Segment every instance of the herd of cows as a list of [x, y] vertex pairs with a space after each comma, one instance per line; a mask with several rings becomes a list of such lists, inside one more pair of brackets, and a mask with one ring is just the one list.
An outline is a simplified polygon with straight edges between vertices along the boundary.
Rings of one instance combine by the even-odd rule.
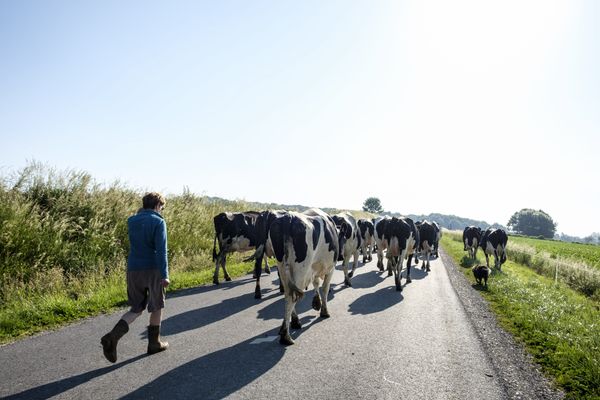
[[[285, 298], [285, 312], [280, 332], [280, 343], [291, 346], [294, 342], [290, 335], [290, 328], [297, 329], [301, 327], [295, 307], [311, 283], [315, 291], [311, 307], [320, 312], [321, 318], [328, 318], [327, 296], [336, 263], [341, 260], [345, 285], [352, 286], [351, 280], [361, 252], [365, 263], [372, 261], [372, 252], [377, 251], [379, 271], [384, 271], [383, 258], [386, 250], [388, 276], [394, 275], [396, 290], [402, 292], [401, 277], [403, 260], [407, 260], [406, 267], [406, 283], [411, 282], [410, 273], [413, 257], [418, 265], [418, 254], [423, 261], [422, 269], [430, 272], [430, 257], [434, 254], [438, 257], [438, 246], [442, 231], [436, 222], [423, 221], [414, 223], [409, 217], [394, 217], [384, 216], [373, 220], [363, 219], [356, 220], [350, 213], [345, 212], [331, 216], [316, 207], [303, 212], [283, 211], [253, 211], [233, 213], [223, 212], [214, 217], [215, 237], [213, 245], [213, 260], [215, 264], [213, 283], [219, 284], [219, 269], [223, 268], [225, 280], [231, 280], [226, 268], [227, 253], [254, 250], [253, 254], [245, 260], [255, 262], [254, 277], [256, 281], [255, 298], [262, 298], [260, 283], [263, 258], [265, 263], [265, 272], [270, 272], [267, 260], [270, 256], [276, 259], [281, 291]], [[488, 260], [488, 254], [494, 254], [497, 266], [505, 261], [506, 234], [501, 230], [487, 230], [483, 234], [479, 228], [467, 227], [463, 234], [463, 241], [474, 258], [478, 246], [483, 248]], [[351, 257], [353, 262], [351, 271], [349, 268]]]

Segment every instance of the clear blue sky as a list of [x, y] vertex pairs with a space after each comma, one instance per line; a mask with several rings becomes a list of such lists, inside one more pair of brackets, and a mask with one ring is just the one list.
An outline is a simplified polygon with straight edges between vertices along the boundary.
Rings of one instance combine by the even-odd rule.
[[57, 168], [89, 171], [99, 182], [111, 183], [119, 179], [131, 188], [177, 194], [186, 186], [194, 193], [253, 201], [358, 209], [369, 195], [379, 197], [385, 209], [405, 213], [445, 213], [506, 224], [511, 215], [522, 208], [544, 209], [558, 222], [558, 231], [582, 237], [600, 229], [599, 147], [600, 130], [600, 1], [381, 1], [39, 1], [0, 1], [0, 172], [19, 170], [32, 159]]

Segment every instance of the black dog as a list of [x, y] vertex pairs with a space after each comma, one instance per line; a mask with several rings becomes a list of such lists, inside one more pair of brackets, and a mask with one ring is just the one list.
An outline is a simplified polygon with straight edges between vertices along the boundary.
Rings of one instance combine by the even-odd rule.
[[485, 265], [477, 265], [479, 266], [474, 266], [472, 269], [474, 276], [478, 284], [481, 285], [481, 281], [483, 280], [485, 284], [485, 287], [487, 287], [487, 281], [491, 270]]

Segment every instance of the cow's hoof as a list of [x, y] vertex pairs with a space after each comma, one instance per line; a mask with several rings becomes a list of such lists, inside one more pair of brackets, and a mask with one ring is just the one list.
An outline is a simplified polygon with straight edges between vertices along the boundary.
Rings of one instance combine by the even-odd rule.
[[344, 283], [346, 286], [351, 287], [352, 287], [351, 281], [347, 278], [345, 278]]
[[429, 265], [426, 269], [427, 272], [430, 272], [430, 268]]
[[412, 282], [411, 278], [409, 277], [407, 277], [406, 282], [407, 284]]
[[313, 299], [312, 304], [312, 308], [317, 311], [321, 310], [321, 306], [322, 306], [320, 297], [318, 296], [314, 296]]
[[300, 322], [298, 317], [294, 318], [293, 316], [290, 323], [290, 327], [293, 329], [301, 329], [302, 327], [301, 323]]
[[225, 277], [226, 282], [227, 281], [231, 281], [232, 280], [231, 277], [227, 276], [228, 277]]
[[401, 292], [402, 292], [402, 288], [401, 285], [396, 285], [396, 291]]
[[218, 279], [214, 278], [213, 279], [213, 284], [218, 285], [219, 285], [219, 283]]
[[390, 271], [388, 271], [388, 276], [387, 274], [388, 277], [393, 275], [394, 274]]
[[326, 319], [326, 318], [330, 318], [330, 315], [327, 310], [323, 309], [322, 309], [320, 313], [320, 317]]
[[350, 271], [348, 274], [348, 275], [351, 279], [353, 276], [353, 271]]
[[258, 278], [256, 274], [257, 273], [253, 273], [253, 279], [257, 279]]
[[254, 298], [256, 299], [260, 299], [262, 298], [262, 294], [260, 289], [256, 289], [255, 291], [255, 295]]
[[287, 334], [281, 334], [280, 337], [280, 341], [279, 339], [280, 344], [287, 346], [292, 345], [295, 343], [294, 341], [289, 334], [285, 333]]

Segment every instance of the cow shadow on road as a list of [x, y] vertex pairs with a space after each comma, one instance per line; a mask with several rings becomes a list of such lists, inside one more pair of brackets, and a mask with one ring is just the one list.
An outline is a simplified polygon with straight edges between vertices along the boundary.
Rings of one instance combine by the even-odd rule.
[[219, 303], [204, 307], [183, 312], [164, 319], [161, 325], [161, 333], [164, 335], [171, 335], [191, 330], [197, 329], [215, 322], [219, 321], [244, 310], [256, 304], [256, 299], [254, 299], [254, 293], [248, 293], [237, 297], [226, 299]]
[[25, 399], [30, 400], [43, 399], [47, 399], [58, 395], [103, 375], [111, 372], [147, 356], [146, 354], [143, 354], [116, 364], [90, 371], [63, 379], [26, 390], [22, 392], [5, 397], [3, 399], [8, 400]]
[[[316, 311], [312, 308], [313, 290], [305, 291], [304, 297], [297, 303], [295, 308], [300, 320], [303, 324], [319, 316], [319, 311]], [[285, 303], [285, 299], [282, 297], [276, 301], [269, 304], [258, 311], [257, 318], [264, 320], [282, 320], [283, 318]], [[328, 302], [333, 298], [331, 292], [328, 297]], [[307, 315], [303, 315], [308, 312], [311, 312]]]
[[401, 302], [404, 298], [401, 292], [397, 292], [392, 280], [392, 285], [385, 287], [374, 292], [363, 295], [349, 305], [349, 312], [353, 315], [363, 315], [375, 313], [383, 311]]
[[252, 344], [256, 339], [276, 335], [278, 328], [235, 345], [206, 355], [191, 361], [167, 372], [154, 380], [126, 395], [121, 399], [147, 399], [151, 398], [168, 399], [222, 399], [241, 389], [269, 371], [280, 361], [286, 351], [283, 346], [275, 345], [271, 342], [266, 343]]
[[361, 289], [373, 287], [385, 280], [387, 276], [387, 271], [382, 272], [378, 269], [374, 269], [371, 271], [367, 271], [358, 275], [356, 275], [351, 279], [352, 287]]
[[249, 282], [255, 282], [255, 279], [250, 276], [247, 277], [235, 279], [231, 281], [224, 281], [219, 283], [219, 285], [210, 284], [191, 288], [175, 290], [167, 293], [167, 298], [175, 298], [198, 294], [205, 293], [216, 290], [229, 290], [241, 285], [247, 284]]

